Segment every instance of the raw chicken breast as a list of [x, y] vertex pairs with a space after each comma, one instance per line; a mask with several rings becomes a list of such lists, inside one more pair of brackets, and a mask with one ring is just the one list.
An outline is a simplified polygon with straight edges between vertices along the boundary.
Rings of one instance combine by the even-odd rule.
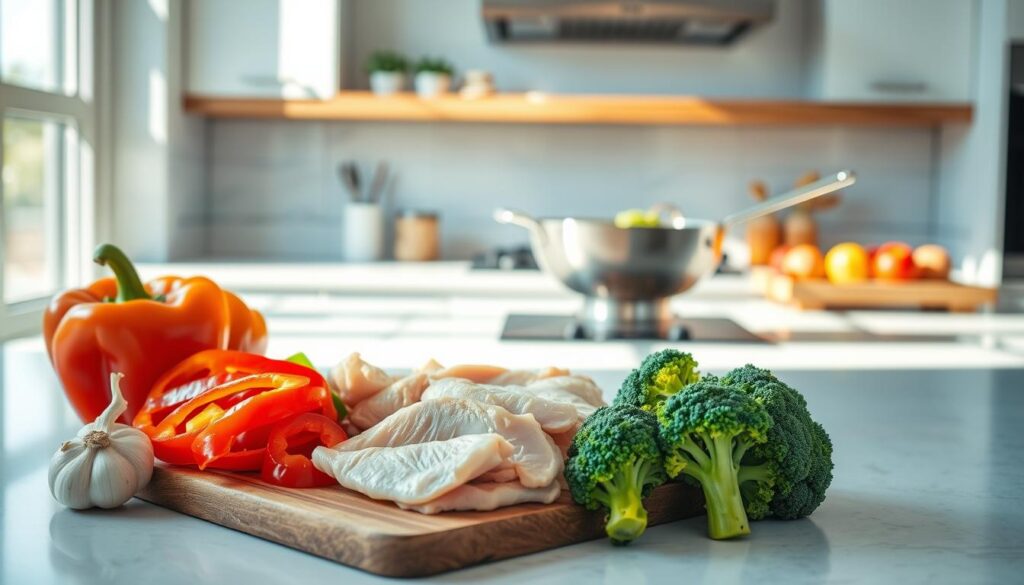
[[561, 489], [557, 483], [538, 488], [527, 488], [516, 482], [506, 483], [471, 483], [463, 485], [435, 499], [423, 504], [413, 505], [398, 503], [400, 508], [412, 510], [427, 514], [432, 514], [448, 511], [459, 511], [464, 510], [487, 511], [506, 506], [524, 503], [541, 503], [548, 504], [556, 500], [561, 493]]
[[375, 394], [399, 378], [391, 376], [379, 368], [363, 361], [359, 353], [352, 353], [344, 360], [335, 366], [331, 371], [329, 377], [331, 383], [345, 404], [349, 406], [353, 406]]
[[495, 385], [526, 385], [540, 380], [557, 376], [567, 376], [570, 372], [567, 370], [553, 367], [549, 367], [535, 372], [528, 370], [511, 370], [503, 373], [487, 381], [487, 383]]
[[532, 416], [513, 414], [501, 407], [457, 398], [444, 397], [414, 404], [401, 409], [366, 431], [332, 448], [341, 451], [356, 451], [372, 447], [390, 447], [442, 440], [471, 434], [498, 433], [514, 446], [514, 452], [510, 459], [522, 484], [527, 487], [541, 487], [549, 485], [563, 470], [563, 460], [560, 450]]
[[481, 383], [486, 382], [509, 371], [505, 368], [496, 366], [475, 364], [462, 364], [449, 367], [432, 373], [432, 377], [436, 379], [447, 378], [462, 378]]
[[423, 392], [431, 381], [426, 373], [417, 373], [398, 380], [394, 382], [375, 394], [354, 405], [349, 412], [349, 421], [360, 430], [368, 429], [400, 409], [420, 401]]
[[499, 465], [513, 453], [513, 446], [496, 433], [461, 436], [442, 441], [433, 441], [394, 447], [374, 447], [348, 452], [319, 447], [313, 451], [312, 460], [317, 469], [336, 478], [342, 486], [375, 499], [393, 501], [401, 505], [412, 506], [431, 502], [458, 488], [474, 478]]
[[518, 477], [514, 467], [507, 467], [499, 466], [481, 475], [473, 480], [474, 483], [501, 483], [515, 481], [518, 483]]
[[556, 446], [558, 447], [562, 454], [563, 458], [568, 458], [568, 451], [571, 444], [580, 425], [578, 424], [570, 430], [565, 432], [551, 435], [552, 438]]
[[574, 405], [581, 419], [587, 418], [599, 407], [606, 405], [601, 389], [589, 377], [577, 375], [572, 375], [548, 378], [529, 384], [526, 389], [541, 397], [554, 401]]
[[575, 427], [579, 418], [576, 407], [568, 402], [557, 402], [544, 397], [523, 386], [501, 386], [474, 383], [468, 380], [455, 378], [446, 378], [432, 383], [422, 394], [422, 399], [427, 400], [446, 396], [473, 400], [502, 407], [514, 414], [531, 414], [547, 433], [563, 433]]
[[424, 373], [432, 375], [444, 369], [443, 365], [436, 361], [435, 359], [431, 358], [422, 366], [416, 370], [416, 373]]

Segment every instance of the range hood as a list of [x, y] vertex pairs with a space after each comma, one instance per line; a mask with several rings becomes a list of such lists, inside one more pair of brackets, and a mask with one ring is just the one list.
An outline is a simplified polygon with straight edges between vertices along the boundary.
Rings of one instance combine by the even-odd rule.
[[728, 45], [754, 27], [769, 21], [773, 18], [775, 0], [646, 0], [628, 1], [586, 0], [482, 0], [482, 14], [489, 39], [495, 43], [540, 42], [643, 43], [696, 45]]

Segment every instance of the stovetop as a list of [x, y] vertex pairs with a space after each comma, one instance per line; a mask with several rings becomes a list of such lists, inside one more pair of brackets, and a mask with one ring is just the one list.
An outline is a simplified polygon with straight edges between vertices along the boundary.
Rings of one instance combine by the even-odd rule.
[[534, 256], [529, 246], [521, 246], [509, 248], [497, 248], [475, 255], [470, 266], [474, 270], [538, 270], [539, 268]]
[[782, 329], [754, 334], [730, 319], [721, 317], [674, 318], [663, 335], [628, 332], [610, 335], [599, 339], [587, 335], [587, 329], [579, 319], [573, 316], [511, 314], [507, 319], [500, 338], [504, 340], [535, 341], [594, 341], [626, 339], [709, 342], [757, 343], [803, 342], [842, 342], [849, 343], [882, 342], [948, 343], [962, 340], [960, 336], [945, 334], [904, 334], [876, 333], [857, 328], [841, 331], [794, 331]]
[[664, 329], [664, 335], [651, 332], [614, 332], [604, 337], [596, 338], [588, 334], [588, 327], [574, 316], [511, 314], [507, 319], [501, 335], [501, 340], [596, 341], [608, 339], [661, 339], [673, 341], [765, 343], [769, 341], [752, 333], [728, 318], [713, 317], [675, 318]]

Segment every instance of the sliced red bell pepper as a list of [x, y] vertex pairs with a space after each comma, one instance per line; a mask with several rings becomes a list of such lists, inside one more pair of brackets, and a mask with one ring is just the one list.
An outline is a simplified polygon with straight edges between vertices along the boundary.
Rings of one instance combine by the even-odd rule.
[[331, 485], [336, 483], [335, 479], [315, 468], [310, 457], [314, 448], [321, 445], [331, 447], [347, 439], [347, 435], [337, 422], [320, 414], [306, 413], [280, 423], [271, 431], [262, 468], [261, 476], [265, 481], [286, 487], [303, 488]]
[[302, 365], [237, 351], [211, 350], [198, 353], [182, 362], [158, 380], [133, 423], [151, 438], [156, 457], [168, 463], [235, 470], [257, 470], [261, 467], [270, 428], [275, 422], [306, 412], [317, 412], [329, 417], [336, 416], [330, 392], [322, 376], [314, 370]]

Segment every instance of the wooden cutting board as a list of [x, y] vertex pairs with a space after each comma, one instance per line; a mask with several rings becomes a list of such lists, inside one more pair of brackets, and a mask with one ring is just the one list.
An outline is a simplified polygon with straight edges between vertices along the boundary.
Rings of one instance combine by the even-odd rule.
[[755, 288], [762, 288], [765, 295], [772, 300], [806, 310], [839, 309], [849, 308], [872, 309], [908, 308], [948, 310], [954, 312], [972, 312], [983, 306], [993, 305], [998, 299], [998, 290], [991, 288], [964, 285], [944, 280], [919, 280], [900, 282], [871, 281], [839, 285], [833, 284], [824, 279], [806, 280], [796, 280], [788, 276], [759, 272], [753, 278]]
[[[393, 503], [377, 501], [337, 486], [301, 490], [282, 488], [262, 482], [256, 475], [203, 471], [188, 468], [157, 466], [149, 485], [137, 496], [145, 501], [370, 572], [391, 577], [414, 577], [431, 575], [485, 562], [503, 559], [604, 537], [602, 512], [590, 512], [572, 502], [567, 491], [551, 505], [527, 504], [486, 512], [464, 512], [429, 515], [400, 510]], [[659, 486], [645, 502], [651, 526], [703, 514], [703, 500], [697, 488], [680, 483]]]

